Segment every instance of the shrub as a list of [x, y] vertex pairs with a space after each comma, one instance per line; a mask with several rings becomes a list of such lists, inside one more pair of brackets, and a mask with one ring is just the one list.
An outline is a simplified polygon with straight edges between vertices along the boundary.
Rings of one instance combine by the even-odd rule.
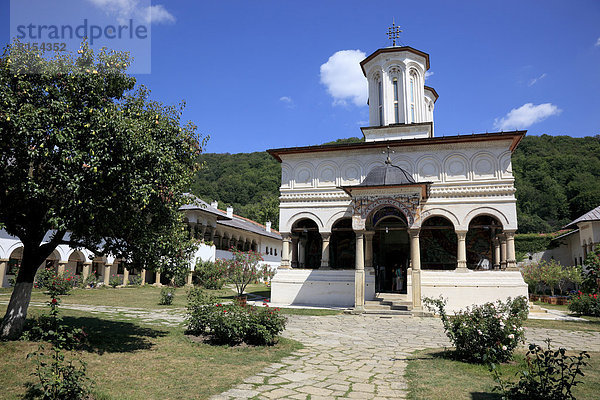
[[235, 284], [238, 297], [244, 294], [245, 289], [249, 283], [265, 280], [272, 278], [274, 272], [270, 270], [267, 265], [260, 266], [259, 262], [263, 260], [261, 255], [258, 253], [253, 251], [243, 252], [232, 247], [233, 259], [229, 260], [222, 260], [226, 269], [228, 279], [234, 284]]
[[522, 295], [513, 300], [509, 298], [506, 303], [499, 301], [495, 303], [488, 303], [459, 311], [455, 316], [448, 316], [445, 310], [446, 300], [425, 298], [424, 302], [429, 309], [440, 314], [446, 334], [456, 348], [455, 355], [458, 359], [477, 363], [496, 362], [504, 362], [510, 359], [518, 343], [523, 341], [524, 333], [522, 325], [528, 314], [528, 306], [527, 301]]
[[519, 378], [518, 382], [504, 382], [495, 366], [490, 366], [497, 384], [495, 390], [502, 392], [503, 399], [526, 400], [532, 399], [557, 400], [575, 399], [571, 391], [574, 386], [581, 382], [577, 380], [578, 375], [583, 377], [582, 367], [585, 367], [590, 356], [584, 351], [577, 356], [567, 356], [564, 347], [554, 351], [550, 347], [550, 339], [546, 339], [548, 348], [544, 350], [539, 346], [531, 343], [526, 356], [527, 364], [526, 369], [518, 374]]
[[92, 384], [91, 380], [86, 375], [86, 366], [84, 362], [79, 359], [79, 366], [74, 365], [73, 360], [67, 361], [59, 348], [53, 347], [49, 356], [44, 353], [44, 347], [40, 346], [39, 350], [28, 355], [28, 358], [35, 357], [36, 367], [36, 371], [32, 374], [38, 377], [39, 382], [28, 390], [30, 397], [41, 398], [45, 400], [66, 399], [73, 400], [84, 399], [88, 399]]
[[570, 297], [569, 305], [568, 306], [569, 310], [577, 314], [591, 316], [600, 317], [600, 300], [597, 293], [585, 293], [578, 291]]
[[62, 295], [66, 295], [70, 292], [73, 287], [72, 276], [63, 274], [58, 274], [58, 273], [53, 276], [46, 282], [45, 287], [47, 291], [51, 297], [56, 297]]
[[173, 299], [175, 295], [175, 290], [177, 290], [173, 287], [163, 287], [160, 293], [159, 305], [172, 305]]
[[121, 285], [122, 283], [122, 279], [118, 275], [114, 274], [113, 273], [109, 279], [109, 284], [112, 288], [116, 288], [116, 287]]
[[586, 258], [584, 263], [585, 267], [585, 271], [582, 286], [584, 291], [588, 293], [597, 293], [599, 290], [598, 284], [598, 280], [600, 277], [600, 245], [596, 245], [593, 251], [589, 252]]
[[226, 266], [222, 259], [215, 262], [198, 260], [194, 271], [197, 283], [207, 289], [222, 289], [223, 286], [226, 280]]
[[192, 334], [203, 334], [208, 325], [208, 314], [210, 311], [207, 305], [212, 305], [216, 303], [216, 297], [200, 288], [191, 288], [187, 296], [187, 312], [186, 321], [188, 325], [187, 331]]
[[225, 305], [220, 304], [210, 305], [204, 305], [200, 307], [188, 308], [188, 332], [194, 334], [206, 334], [218, 343], [233, 345], [243, 342], [254, 345], [273, 345], [276, 341], [277, 335], [283, 331], [287, 319], [279, 313], [279, 309], [266, 307], [243, 306], [234, 303]]
[[130, 275], [128, 283], [128, 285], [133, 286], [140, 286], [142, 281], [142, 280], [141, 276], [137, 275], [133, 275], [133, 276]]

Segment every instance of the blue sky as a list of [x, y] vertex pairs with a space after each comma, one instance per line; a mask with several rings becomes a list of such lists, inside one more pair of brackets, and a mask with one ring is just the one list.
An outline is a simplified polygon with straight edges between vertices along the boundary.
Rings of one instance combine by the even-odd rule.
[[[368, 55], [377, 49], [390, 45], [385, 33], [393, 18], [402, 30], [401, 43], [429, 53], [432, 73], [426, 81], [440, 94], [434, 113], [436, 136], [525, 129], [531, 134], [587, 136], [600, 134], [600, 17], [600, 0], [562, 1], [389, 1], [196, 1], [152, 1], [156, 12], [152, 26], [151, 74], [136, 75], [138, 82], [149, 86], [154, 99], [173, 104], [185, 99], [187, 106], [184, 117], [197, 124], [200, 132], [211, 136], [206, 150], [210, 152], [237, 152], [260, 151], [270, 148], [318, 144], [344, 137], [361, 136], [360, 127], [368, 124], [368, 108], [361, 100], [361, 77], [356, 78], [354, 93], [345, 92], [321, 74], [321, 66], [340, 50], [358, 50]], [[9, 2], [4, 0], [1, 10], [0, 35], [9, 43]], [[103, 7], [130, 5], [136, 0], [80, 0], [93, 3], [100, 13]], [[343, 60], [335, 66], [350, 76], [356, 76], [353, 60]]]

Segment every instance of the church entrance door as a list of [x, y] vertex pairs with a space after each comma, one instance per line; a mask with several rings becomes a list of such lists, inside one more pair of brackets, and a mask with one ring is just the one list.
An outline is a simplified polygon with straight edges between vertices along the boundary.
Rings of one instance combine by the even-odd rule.
[[390, 215], [384, 217], [377, 221], [374, 227], [375, 233], [373, 240], [373, 265], [376, 275], [376, 291], [379, 293], [406, 293], [406, 279], [410, 256], [410, 240], [407, 229], [407, 225], [403, 217], [394, 212]]

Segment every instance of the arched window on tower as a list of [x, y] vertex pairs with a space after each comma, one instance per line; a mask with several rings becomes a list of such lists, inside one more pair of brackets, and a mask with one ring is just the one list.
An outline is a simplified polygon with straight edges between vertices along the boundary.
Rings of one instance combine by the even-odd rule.
[[379, 125], [382, 126], [384, 125], [383, 120], [383, 91], [381, 78], [378, 82], [378, 107], [379, 121]]
[[394, 77], [393, 81], [394, 107], [394, 111], [395, 123], [398, 124], [399, 122], [399, 96], [398, 83], [398, 79]]
[[415, 123], [416, 122], [415, 113], [415, 93], [416, 77], [414, 73], [411, 73], [410, 76], [409, 88], [410, 94], [410, 107], [411, 123]]

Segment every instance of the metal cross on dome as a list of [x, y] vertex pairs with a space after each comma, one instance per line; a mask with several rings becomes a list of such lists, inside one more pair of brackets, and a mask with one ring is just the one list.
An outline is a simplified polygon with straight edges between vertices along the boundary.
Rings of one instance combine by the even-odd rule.
[[[391, 151], [389, 146], [387, 146], [387, 156], [385, 163], [390, 165], [392, 164], [391, 162], [390, 153], [394, 153], [396, 152], [392, 150]], [[386, 153], [386, 151], [381, 152], [384, 154]]]
[[395, 23], [393, 19], [393, 22], [392, 27], [389, 28], [387, 34], [389, 39], [392, 40], [392, 46], [396, 46], [396, 39], [399, 39], [401, 31], [403, 30], [400, 30], [400, 26], [395, 26]]

